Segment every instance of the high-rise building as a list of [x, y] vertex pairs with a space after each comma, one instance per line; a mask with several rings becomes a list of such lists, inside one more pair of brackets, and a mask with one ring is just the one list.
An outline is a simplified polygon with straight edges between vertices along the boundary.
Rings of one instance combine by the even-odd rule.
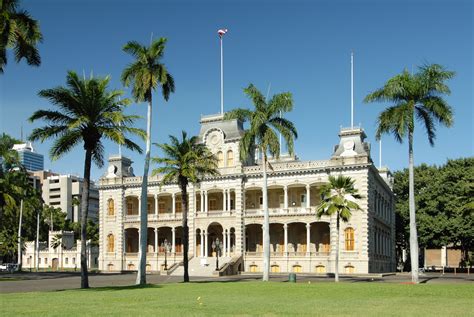
[[31, 142], [27, 142], [29, 143], [15, 144], [12, 149], [18, 152], [21, 164], [29, 171], [38, 171], [44, 169], [44, 156], [36, 152], [33, 147]]
[[[48, 177], [43, 181], [42, 190], [42, 196], [45, 204], [57, 208], [61, 208], [62, 212], [67, 214], [65, 218], [77, 223], [81, 219], [80, 214], [81, 208], [80, 203], [82, 200], [82, 189], [83, 179], [73, 175], [53, 175]], [[93, 182], [91, 184], [89, 194], [89, 203], [88, 218], [97, 221], [97, 217], [99, 208], [99, 193]]]

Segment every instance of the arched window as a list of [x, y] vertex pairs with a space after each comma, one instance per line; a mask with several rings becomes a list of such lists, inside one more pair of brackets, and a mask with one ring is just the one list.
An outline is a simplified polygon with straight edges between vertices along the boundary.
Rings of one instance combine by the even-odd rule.
[[350, 274], [355, 273], [355, 267], [351, 265], [347, 265], [346, 267], [345, 265], [345, 272], [346, 274]]
[[224, 161], [223, 154], [220, 150], [217, 154], [218, 166], [220, 168], [224, 167]]
[[326, 267], [323, 265], [317, 265], [315, 268], [315, 272], [319, 274], [327, 273], [326, 272]]
[[107, 215], [112, 216], [114, 215], [114, 201], [111, 197], [108, 201], [107, 206]]
[[278, 273], [280, 272], [280, 268], [279, 265], [272, 265], [271, 268], [271, 272], [274, 273]]
[[227, 153], [227, 167], [232, 167], [234, 164], [234, 157], [233, 152], [232, 150], [228, 150]]
[[107, 237], [107, 252], [114, 252], [114, 236], [113, 234], [109, 234]]
[[348, 251], [354, 251], [354, 229], [350, 227], [344, 230], [345, 236], [345, 250]]
[[249, 271], [253, 273], [258, 272], [258, 266], [254, 264], [253, 264], [249, 266]]
[[300, 265], [293, 265], [293, 272], [296, 273], [301, 273], [302, 271], [302, 266]]

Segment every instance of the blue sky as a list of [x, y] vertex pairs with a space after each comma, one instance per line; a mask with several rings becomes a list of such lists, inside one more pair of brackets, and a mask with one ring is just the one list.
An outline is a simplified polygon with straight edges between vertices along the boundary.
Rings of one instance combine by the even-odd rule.
[[[449, 82], [453, 94], [446, 98], [455, 110], [455, 124], [451, 129], [439, 127], [435, 147], [430, 147], [424, 131], [418, 126], [415, 131], [415, 163], [443, 164], [447, 158], [472, 156], [474, 152], [473, 134], [473, 3], [467, 0], [397, 1], [158, 1], [24, 0], [20, 5], [40, 21], [45, 41], [39, 46], [43, 64], [38, 68], [13, 63], [11, 58], [4, 74], [0, 76], [0, 130], [19, 138], [21, 125], [26, 134], [41, 123], [30, 124], [27, 119], [36, 109], [52, 107], [36, 95], [39, 90], [64, 84], [67, 69], [99, 76], [112, 75], [110, 88], [121, 88], [120, 73], [132, 59], [120, 50], [129, 39], [149, 44], [150, 36], [168, 38], [164, 61], [176, 82], [176, 91], [167, 103], [156, 93], [154, 106], [152, 142], [166, 142], [169, 134], [177, 134], [184, 129], [193, 134], [199, 133], [199, 115], [216, 113], [220, 110], [219, 43], [216, 31], [223, 26], [229, 29], [224, 41], [225, 61], [225, 109], [251, 106], [241, 89], [252, 82], [265, 93], [271, 83], [270, 95], [285, 91], [293, 92], [295, 107], [287, 117], [296, 124], [299, 134], [295, 151], [301, 159], [328, 159], [337, 143], [340, 126], [350, 126], [350, 51], [355, 51], [355, 122], [364, 128], [372, 145], [372, 157], [378, 165], [378, 145], [374, 136], [376, 116], [386, 105], [361, 103], [365, 96], [405, 68], [411, 70], [424, 63], [439, 63], [456, 72], [456, 77]], [[396, 171], [407, 166], [407, 144], [397, 144], [391, 136], [383, 136], [383, 164]], [[53, 163], [46, 156], [45, 167], [61, 173], [82, 174], [84, 155], [82, 148], [78, 148]], [[135, 173], [141, 174], [144, 157], [123, 151], [134, 160]], [[127, 111], [146, 117], [145, 104], [133, 104]], [[38, 151], [47, 155], [51, 142], [35, 145]], [[117, 153], [117, 146], [106, 143], [106, 155]], [[93, 167], [92, 176], [96, 180], [106, 170]], [[145, 119], [138, 124], [145, 128]]]

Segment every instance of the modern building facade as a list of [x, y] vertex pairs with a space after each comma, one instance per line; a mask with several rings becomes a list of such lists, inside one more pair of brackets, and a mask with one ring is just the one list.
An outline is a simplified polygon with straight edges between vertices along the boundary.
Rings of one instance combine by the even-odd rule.
[[[44, 180], [42, 186], [42, 197], [45, 204], [57, 208], [61, 208], [62, 212], [67, 214], [65, 218], [75, 222], [80, 221], [81, 208], [80, 203], [82, 200], [82, 189], [83, 179], [73, 175], [51, 175]], [[89, 205], [88, 218], [96, 221], [98, 220], [99, 200], [99, 193], [97, 188], [93, 182], [91, 182], [89, 197]]]
[[[317, 218], [316, 209], [320, 201], [320, 189], [328, 180], [328, 176], [341, 174], [352, 177], [363, 198], [358, 202], [363, 210], [354, 212], [349, 222], [341, 224], [339, 242], [340, 256], [339, 271], [358, 274], [395, 271], [395, 227], [394, 198], [391, 188], [392, 179], [388, 170], [379, 171], [374, 165], [370, 156], [370, 145], [364, 141], [366, 135], [361, 128], [340, 129], [339, 142], [328, 160], [302, 161], [295, 157], [285, 156], [278, 160], [273, 160], [268, 175], [268, 204], [270, 217], [271, 272], [288, 272], [330, 273], [335, 271], [336, 217]], [[250, 158], [243, 164], [239, 159], [239, 142], [244, 132], [243, 123], [236, 120], [223, 120], [222, 114], [201, 117], [200, 140], [218, 157], [220, 176], [206, 178], [198, 186], [189, 185], [189, 230], [191, 267], [214, 265], [215, 243], [218, 239], [222, 243], [220, 269], [229, 263], [237, 263], [239, 271], [262, 272], [263, 232], [262, 170], [258, 160]], [[166, 251], [168, 263], [180, 262], [182, 258], [182, 216], [180, 191], [177, 185], [159, 186], [160, 176], [149, 177], [147, 202], [140, 201], [141, 177], [133, 176], [130, 159], [120, 156], [110, 156], [107, 173], [99, 180], [100, 203], [99, 210], [100, 227], [99, 258], [99, 269], [105, 271], [118, 271], [135, 270], [138, 266], [139, 216], [140, 204], [146, 203], [148, 212], [148, 242], [147, 269], [151, 271], [163, 271]], [[170, 248], [165, 250], [165, 241], [170, 242]]]
[[29, 143], [15, 144], [12, 149], [18, 152], [21, 164], [29, 171], [37, 171], [44, 170], [44, 156], [36, 152], [33, 147], [31, 142], [27, 142]]

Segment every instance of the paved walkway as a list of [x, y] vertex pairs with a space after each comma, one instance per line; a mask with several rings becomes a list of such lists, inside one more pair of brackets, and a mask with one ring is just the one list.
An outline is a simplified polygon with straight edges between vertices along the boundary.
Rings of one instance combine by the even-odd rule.
[[[75, 272], [43, 272], [39, 273], [32, 273], [0, 274], [0, 293], [34, 292], [39, 291], [53, 291], [69, 289], [77, 289], [80, 285], [80, 274]], [[123, 274], [89, 274], [90, 287], [121, 286], [126, 286], [135, 284], [136, 273], [125, 273]], [[420, 278], [421, 283], [437, 284], [450, 283], [474, 284], [474, 274], [469, 275], [465, 274], [451, 274], [427, 273]], [[406, 283], [410, 282], [410, 274], [396, 274], [382, 277], [378, 275], [349, 277], [341, 277], [341, 281], [350, 283], [365, 282], [388, 283]], [[235, 275], [237, 276], [215, 277], [191, 277], [191, 282], [208, 281], [222, 282], [227, 281], [253, 281], [258, 280], [262, 277], [258, 275]], [[164, 276], [149, 274], [146, 281], [151, 284], [170, 283], [182, 282], [182, 276]], [[319, 277], [311, 275], [297, 274], [297, 282], [313, 282], [317, 283], [328, 282], [332, 282], [334, 278], [328, 277]], [[284, 282], [288, 280], [287, 274], [270, 277], [272, 281]]]

